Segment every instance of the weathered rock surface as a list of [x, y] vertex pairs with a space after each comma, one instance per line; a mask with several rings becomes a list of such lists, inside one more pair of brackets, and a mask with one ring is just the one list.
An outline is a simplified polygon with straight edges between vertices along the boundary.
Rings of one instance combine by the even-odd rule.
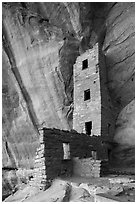
[[3, 52], [3, 73], [2, 71], [3, 77], [2, 76], [3, 82], [3, 90], [2, 88], [3, 93], [2, 97], [3, 101], [3, 129], [2, 127], [3, 133], [3, 138], [2, 136], [3, 142], [3, 158], [2, 164], [3, 162], [3, 167], [11, 167], [15, 168], [22, 167], [29, 167], [27, 168], [33, 167], [33, 159], [35, 151], [38, 145], [38, 137], [35, 131], [29, 116], [25, 101], [24, 100], [22, 96], [21, 91], [15, 79], [15, 77], [11, 71], [9, 61], [5, 52]]
[[[109, 198], [109, 197], [114, 200], [127, 201], [134, 201], [135, 193], [135, 186], [134, 179], [132, 178], [126, 177], [106, 178], [108, 177], [102, 178], [91, 178], [91, 181], [84, 181], [82, 177], [76, 177], [78, 178], [72, 177], [74, 178], [65, 178], [65, 180], [59, 179], [59, 178], [53, 181], [52, 186], [46, 190], [47, 191], [42, 192], [36, 188], [27, 186], [25, 188], [21, 189], [12, 196], [11, 196], [4, 201], [7, 202], [40, 202], [94, 202], [98, 199], [98, 195], [104, 194], [105, 195]], [[83, 181], [85, 183], [78, 184]], [[132, 183], [132, 188], [131, 186]]]
[[[135, 49], [134, 47], [135, 7], [133, 2], [112, 3], [88, 3], [84, 2], [80, 3], [77, 2], [73, 3], [62, 2], [58, 3], [49, 3], [45, 2], [39, 3], [22, 3], [3, 3], [3, 98], [3, 167], [15, 167], [21, 166], [25, 168], [33, 167], [34, 152], [39, 144], [38, 141], [37, 127], [44, 125], [47, 127], [54, 127], [68, 130], [72, 128], [73, 102], [73, 65], [78, 55], [94, 45], [99, 40], [102, 44], [102, 49], [106, 58], [108, 85], [113, 103], [118, 117], [116, 124], [116, 132], [114, 138], [118, 143], [132, 147], [134, 146], [134, 111], [132, 101], [135, 97], [134, 90], [134, 66], [135, 68], [134, 55]], [[119, 154], [118, 150], [115, 154]]]
[[[106, 32], [105, 39], [103, 45], [103, 50], [106, 57], [106, 63], [108, 79], [108, 87], [110, 91], [113, 101], [118, 110], [117, 112], [119, 115], [116, 122], [116, 127], [114, 139], [118, 143], [123, 146], [118, 148], [114, 150], [116, 156], [115, 161], [120, 159], [119, 163], [123, 162], [128, 165], [131, 159], [131, 164], [134, 159], [135, 155], [133, 150], [135, 142], [135, 112], [134, 108], [135, 86], [135, 77], [134, 79], [135, 71], [135, 10], [134, 3], [118, 3], [114, 4], [107, 16], [106, 23]], [[130, 152], [129, 149], [133, 149]]]
[[127, 106], [123, 108], [118, 117], [116, 123], [116, 129], [114, 139], [119, 145], [115, 148], [112, 151], [112, 163], [120, 167], [134, 167], [135, 165], [135, 146], [134, 148], [135, 142], [135, 100], [132, 100]]
[[105, 53], [106, 59], [106, 64], [108, 71], [108, 86], [112, 94], [112, 97], [116, 104], [122, 108], [125, 106], [134, 99], [134, 86], [135, 58], [135, 5], [136, 4], [128, 2], [126, 3], [122, 2], [124, 3], [118, 3], [113, 6], [108, 15], [106, 21], [106, 32], [105, 39], [103, 45], [104, 55]]
[[2, 149], [2, 163], [3, 171], [2, 182], [3, 190], [2, 188], [3, 197], [5, 197], [12, 193], [19, 184], [20, 180], [20, 176], [15, 173], [18, 168], [23, 168], [28, 169], [33, 168], [35, 151], [39, 144], [38, 140], [38, 136], [30, 119], [27, 107], [18, 84], [13, 73], [12, 73], [10, 65], [9, 60], [5, 52], [3, 50], [3, 54], [2, 67], [3, 68], [2, 75], [2, 98], [3, 102], [2, 111], [2, 135], [3, 133], [2, 142], [3, 142]]
[[34, 196], [39, 193], [40, 193], [40, 192], [39, 188], [35, 187], [30, 187], [29, 185], [27, 186], [26, 186], [22, 189], [18, 190], [15, 194], [10, 196], [3, 201], [6, 202], [22, 202], [28, 198], [32, 196]]
[[29, 198], [23, 201], [26, 202], [68, 202], [69, 200], [69, 195], [71, 190], [71, 186], [67, 182], [59, 180], [55, 180], [51, 187], [45, 191], [40, 193], [37, 195]]
[[[34, 170], [30, 169], [21, 169], [15, 170], [14, 168], [12, 169], [6, 169], [6, 168], [2, 170], [2, 200], [6, 200], [4, 199], [6, 198], [12, 194], [12, 195], [15, 194], [16, 196], [16, 192], [17, 190], [17, 195], [19, 194], [20, 190], [25, 188], [25, 187], [29, 182], [31, 178], [32, 178], [34, 174]], [[36, 189], [38, 190], [38, 186]], [[11, 197], [12, 199], [12, 196]]]
[[122, 145], [133, 146], [134, 146], [135, 142], [135, 136], [134, 138], [135, 132], [135, 100], [132, 100], [127, 106], [123, 108], [118, 117], [116, 123], [116, 128], [114, 140], [120, 144]]
[[86, 189], [80, 187], [76, 187], [72, 186], [70, 195], [69, 200], [69, 202], [94, 202], [94, 197], [91, 195], [90, 194]]
[[[135, 168], [134, 170], [135, 164], [135, 148], [134, 146], [122, 145], [118, 145], [117, 147], [112, 150], [112, 166], [116, 166], [119, 167], [119, 172], [121, 167], [121, 169], [124, 168], [128, 168], [126, 169], [130, 168], [129, 169], [131, 168], [132, 169], [127, 171], [130, 173], [131, 171], [131, 173], [135, 173]], [[122, 170], [125, 171], [126, 173], [126, 170], [124, 169]]]
[[106, 63], [108, 79], [108, 87], [110, 91], [113, 101], [118, 110], [117, 112], [119, 115], [116, 122], [116, 128], [114, 140], [123, 146], [116, 148], [113, 153], [116, 157], [115, 156], [115, 161], [120, 159], [119, 163], [126, 165], [133, 164], [135, 155], [134, 156], [135, 133], [135, 112], [134, 108], [135, 86], [135, 77], [134, 79], [135, 73], [135, 10], [134, 3], [128, 3], [130, 2], [124, 3], [117, 3], [113, 5], [108, 14], [106, 21], [106, 32], [105, 39], [103, 45], [103, 50], [106, 57]]

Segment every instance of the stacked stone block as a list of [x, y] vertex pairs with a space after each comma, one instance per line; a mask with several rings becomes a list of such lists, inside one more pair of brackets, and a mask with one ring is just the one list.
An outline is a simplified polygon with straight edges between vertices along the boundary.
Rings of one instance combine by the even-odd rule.
[[109, 169], [109, 165], [108, 161], [104, 161], [106, 160], [102, 161], [101, 162], [101, 167], [100, 176], [102, 176], [106, 175], [110, 173]]
[[[107, 82], [105, 62], [101, 47], [98, 43], [93, 47], [94, 48], [88, 50], [77, 58], [76, 62], [74, 65], [73, 79], [74, 81], [74, 101], [73, 124], [73, 129], [74, 129], [80, 133], [86, 133], [85, 123], [90, 121], [91, 122], [92, 122], [91, 132], [91, 136], [93, 135], [97, 135], [102, 137], [113, 138], [115, 123], [115, 119], [113, 111], [113, 107], [111, 101], [111, 100], [107, 86]], [[90, 99], [86, 100], [84, 100], [84, 93], [86, 90], [90, 90]], [[86, 59], [88, 62], [88, 67], [84, 69], [83, 68], [83, 63]]]
[[40, 142], [40, 146], [41, 147], [37, 148], [35, 159], [34, 171], [33, 178], [30, 182], [30, 185], [33, 186], [37, 186], [41, 189], [45, 189], [45, 187], [47, 183], [46, 167], [45, 162], [45, 146], [43, 134], [43, 129], [41, 129], [39, 130], [40, 136], [39, 140]]
[[86, 177], [100, 177], [100, 176], [101, 160], [94, 160], [91, 158], [80, 159], [78, 158], [74, 158], [73, 161], [74, 162], [73, 165], [74, 174], [77, 176]]
[[[95, 45], [93, 49], [90, 49], [77, 58], [76, 63], [74, 66], [74, 102], [73, 123], [73, 128], [79, 132], [82, 133], [80, 132], [86, 133], [85, 126], [85, 122], [92, 121], [92, 126], [91, 135], [101, 135], [101, 103], [100, 82], [100, 78], [98, 65], [99, 61], [98, 57], [99, 57], [98, 49], [98, 45], [99, 44]], [[90, 99], [85, 101], [84, 98], [84, 91], [88, 89], [90, 89]], [[87, 59], [88, 61], [88, 66], [86, 69], [82, 69], [83, 61]]]
[[[76, 132], [77, 131], [67, 131], [56, 129], [50, 129], [44, 128], [45, 151], [45, 156], [46, 172], [48, 179], [52, 179], [62, 175], [70, 176], [71, 175], [74, 168], [73, 158], [77, 157], [82, 161], [83, 165], [87, 168], [89, 172], [89, 176], [98, 177], [100, 176], [100, 160], [107, 159], [107, 153], [106, 149], [102, 146], [101, 138], [96, 136], [91, 137], [85, 134], [81, 134]], [[70, 147], [70, 160], [64, 160], [63, 157], [64, 152], [63, 151], [63, 143], [69, 143]], [[97, 153], [97, 160], [93, 160], [92, 155], [92, 151], [96, 151]], [[89, 161], [90, 165], [88, 163]]]
[[[101, 159], [107, 159], [107, 152], [103, 146], [102, 147], [102, 142], [100, 137], [95, 136], [91, 137], [85, 134], [81, 134], [74, 131], [68, 131], [56, 129], [44, 128], [39, 130], [40, 136], [40, 146], [37, 150], [35, 159], [34, 178], [30, 181], [30, 185], [37, 186], [41, 189], [45, 189], [49, 187], [53, 179], [54, 179], [60, 176], [70, 176], [74, 173], [74, 169], [78, 173], [80, 169], [84, 169], [81, 171], [83, 172], [81, 176], [90, 177], [100, 177], [100, 165]], [[64, 159], [63, 143], [69, 144], [70, 148], [70, 159]], [[97, 151], [97, 159], [93, 161], [92, 155], [92, 151]], [[78, 158], [77, 166], [78, 168], [75, 168], [75, 163], [73, 158]], [[79, 163], [79, 167], [78, 166]]]

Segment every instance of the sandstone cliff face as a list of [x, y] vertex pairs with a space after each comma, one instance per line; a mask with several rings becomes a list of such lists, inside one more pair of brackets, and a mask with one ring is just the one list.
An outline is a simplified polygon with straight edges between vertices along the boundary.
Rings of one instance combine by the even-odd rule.
[[19, 87], [12, 72], [11, 71], [9, 61], [4, 51], [3, 54], [3, 90], [2, 88], [3, 94], [3, 147], [3, 166], [6, 167], [10, 167], [14, 168], [25, 167], [29, 168], [33, 167], [33, 159], [35, 152], [35, 150], [38, 145], [38, 137], [35, 131], [31, 121], [29, 117], [28, 110], [27, 110], [25, 102], [23, 98]]
[[135, 10], [134, 3], [117, 3], [111, 10], [108, 15], [106, 21], [106, 34], [103, 46], [104, 53], [106, 57], [106, 64], [108, 72], [108, 86], [112, 94], [111, 93], [113, 100], [115, 100], [116, 106], [118, 106], [121, 108], [125, 107], [126, 105], [134, 99], [134, 82], [135, 60], [134, 62], [135, 56]]
[[[72, 128], [73, 98], [73, 65], [78, 55], [94, 45], [99, 40], [102, 44], [102, 49], [106, 58], [108, 85], [113, 103], [118, 115], [120, 113], [116, 124], [119, 124], [119, 120], [121, 121], [120, 126], [116, 128], [115, 140], [122, 144], [134, 145], [134, 111], [131, 111], [130, 116], [127, 110], [130, 106], [134, 107], [132, 100], [134, 100], [134, 13], [134, 3], [62, 3], [46, 3], [7, 3], [3, 4], [3, 141], [3, 166], [17, 166], [28, 167], [33, 166], [33, 161], [35, 149], [38, 145], [38, 137], [37, 128], [44, 124], [47, 127], [52, 127], [69, 130]], [[123, 118], [129, 118], [126, 125]], [[130, 133], [126, 131], [128, 126], [130, 126]]]
[[135, 118], [134, 114], [135, 114], [134, 108], [135, 108], [134, 104], [135, 92], [135, 10], [134, 3], [116, 3], [112, 8], [109, 13], [106, 19], [106, 32], [105, 39], [103, 45], [103, 50], [106, 57], [106, 63], [108, 78], [108, 87], [110, 91], [111, 97], [112, 98], [119, 115], [116, 124], [116, 129], [114, 139], [117, 142], [122, 145], [128, 145], [132, 147], [135, 143], [135, 131], [134, 124]]
[[118, 117], [116, 123], [116, 129], [115, 136], [114, 140], [121, 144], [129, 146], [134, 146], [135, 144], [135, 136], [134, 138], [135, 132], [135, 100], [133, 100], [124, 108], [123, 108]]

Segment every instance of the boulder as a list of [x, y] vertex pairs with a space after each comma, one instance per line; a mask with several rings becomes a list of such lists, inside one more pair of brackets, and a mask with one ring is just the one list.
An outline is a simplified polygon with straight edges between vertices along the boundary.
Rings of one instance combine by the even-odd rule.
[[80, 186], [78, 187], [72, 187], [71, 191], [70, 196], [69, 202], [94, 202], [94, 197], [91, 195], [90, 194], [85, 188], [81, 188]]
[[33, 196], [23, 201], [26, 202], [65, 202], [69, 201], [69, 196], [71, 189], [71, 187], [68, 182], [59, 180], [56, 179], [53, 183], [51, 187], [47, 189], [47, 190], [40, 193], [35, 196]]

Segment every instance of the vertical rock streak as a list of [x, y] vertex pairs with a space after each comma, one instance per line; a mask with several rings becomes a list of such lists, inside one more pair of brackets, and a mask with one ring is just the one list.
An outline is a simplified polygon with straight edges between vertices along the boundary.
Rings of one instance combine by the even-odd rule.
[[37, 123], [37, 118], [34, 111], [33, 107], [32, 102], [26, 89], [23, 83], [20, 75], [16, 66], [16, 62], [13, 55], [10, 45], [6, 32], [5, 26], [3, 23], [3, 46], [6, 53], [8, 57], [11, 67], [11, 69], [19, 85], [22, 92], [22, 93], [27, 105], [29, 114], [33, 124], [36, 130], [38, 131], [37, 127], [38, 121]]

